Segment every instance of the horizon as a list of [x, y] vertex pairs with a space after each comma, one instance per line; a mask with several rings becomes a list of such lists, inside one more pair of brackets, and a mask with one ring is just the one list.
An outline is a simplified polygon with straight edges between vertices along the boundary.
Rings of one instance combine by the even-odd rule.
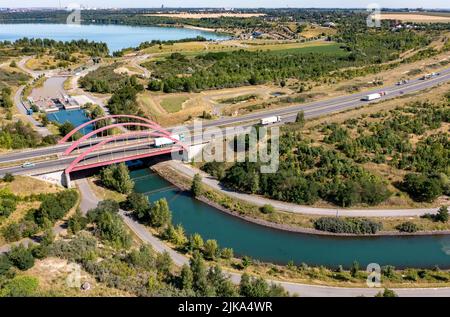
[[162, 0], [157, 3], [153, 0], [151, 4], [144, 0], [137, 0], [132, 3], [122, 0], [84, 0], [79, 1], [67, 0], [33, 0], [27, 1], [29, 5], [24, 5], [14, 0], [3, 0], [0, 7], [10, 9], [54, 9], [70, 7], [75, 4], [86, 8], [107, 9], [159, 9], [163, 7], [166, 9], [288, 9], [365, 9], [370, 4], [376, 3], [383, 9], [405, 9], [412, 10], [416, 9], [437, 10], [450, 10], [450, 2], [442, 0], [430, 0], [426, 2], [422, 0], [398, 0], [394, 1], [384, 0], [373, 1], [345, 0], [338, 2], [331, 0], [320, 0], [315, 2], [314, 7], [305, 1], [293, 0], [282, 0], [273, 5], [273, 1], [265, 0], [247, 0], [243, 6], [241, 1], [235, 0], [227, 1], [225, 7], [221, 1], [215, 0]]

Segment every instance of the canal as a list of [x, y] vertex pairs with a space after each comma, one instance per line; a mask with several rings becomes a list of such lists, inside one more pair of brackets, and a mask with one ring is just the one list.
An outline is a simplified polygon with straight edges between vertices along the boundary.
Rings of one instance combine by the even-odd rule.
[[450, 268], [450, 236], [443, 235], [429, 236], [386, 236], [357, 238], [353, 237], [337, 237], [292, 233], [280, 230], [272, 229], [245, 221], [222, 212], [206, 204], [194, 199], [187, 193], [180, 191], [158, 175], [153, 173], [148, 169], [141, 169], [130, 172], [135, 182], [135, 190], [148, 196], [151, 202], [161, 198], [166, 198], [172, 211], [174, 224], [182, 224], [187, 234], [198, 233], [205, 239], [216, 239], [221, 247], [231, 247], [236, 255], [241, 256], [245, 255], [264, 262], [270, 262], [284, 264], [292, 260], [297, 265], [303, 262], [309, 265], [323, 265], [329, 267], [336, 267], [340, 264], [348, 268], [354, 260], [365, 266], [369, 263], [377, 263], [381, 265], [393, 265], [399, 268], [411, 267], [422, 268], [431, 268], [435, 266], [442, 268]]

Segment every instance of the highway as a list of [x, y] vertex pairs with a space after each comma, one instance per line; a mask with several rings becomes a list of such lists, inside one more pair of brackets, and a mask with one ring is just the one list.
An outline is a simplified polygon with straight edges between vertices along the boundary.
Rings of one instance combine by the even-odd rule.
[[[410, 80], [407, 84], [390, 86], [338, 97], [324, 100], [265, 111], [257, 112], [235, 117], [225, 117], [214, 120], [207, 121], [203, 121], [203, 128], [234, 126], [248, 127], [262, 118], [270, 116], [282, 116], [282, 123], [293, 122], [298, 112], [303, 110], [306, 118], [313, 118], [349, 109], [357, 108], [371, 103], [361, 100], [363, 96], [372, 93], [386, 92], [386, 95], [372, 103], [399, 97], [406, 94], [418, 92], [438, 85], [450, 81], [450, 67], [441, 71], [438, 76], [432, 78], [427, 80], [422, 80], [418, 78]], [[70, 144], [64, 144], [28, 150], [6, 153], [0, 156], [0, 163], [10, 163], [40, 157], [56, 155], [60, 155]], [[46, 168], [63, 166], [74, 159], [72, 157], [57, 158], [38, 163], [33, 167], [25, 170], [18, 165], [6, 167], [0, 169], [0, 176], [6, 173], [29, 173]], [[191, 131], [195, 128], [191, 125], [184, 127]], [[100, 138], [94, 141], [87, 142], [84, 144], [97, 143]], [[184, 128], [181, 126], [167, 128], [171, 130], [179, 128]], [[195, 141], [199, 140], [196, 136]]]

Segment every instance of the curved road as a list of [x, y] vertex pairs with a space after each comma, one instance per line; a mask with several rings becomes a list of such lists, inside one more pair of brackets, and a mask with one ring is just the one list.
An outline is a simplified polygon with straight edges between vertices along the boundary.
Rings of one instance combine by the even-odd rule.
[[367, 217], [388, 217], [421, 216], [427, 213], [435, 214], [439, 208], [407, 209], [354, 209], [332, 208], [321, 208], [306, 206], [270, 199], [260, 196], [247, 194], [235, 191], [226, 187], [222, 186], [218, 180], [205, 173], [200, 170], [179, 161], [170, 161], [168, 163], [170, 167], [183, 174], [191, 178], [193, 178], [196, 173], [200, 173], [202, 176], [202, 181], [204, 184], [229, 196], [249, 203], [258, 206], [262, 206], [266, 204], [272, 205], [275, 209], [288, 212], [301, 214], [329, 216], [344, 216]]

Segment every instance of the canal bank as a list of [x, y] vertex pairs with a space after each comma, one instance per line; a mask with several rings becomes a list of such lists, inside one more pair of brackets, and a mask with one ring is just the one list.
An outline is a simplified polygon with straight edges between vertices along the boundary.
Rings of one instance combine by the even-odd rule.
[[[262, 214], [259, 207], [232, 197], [226, 197], [226, 194], [217, 191], [217, 190], [206, 185], [208, 190], [204, 191], [205, 195], [195, 198], [213, 207], [234, 217], [237, 217], [246, 221], [274, 229], [297, 233], [344, 237], [359, 237], [368, 235], [344, 233], [337, 233], [322, 231], [300, 225], [296, 226], [269, 221], [261, 218], [250, 216], [241, 212], [235, 210], [231, 210], [230, 207], [224, 207], [223, 201], [228, 198], [238, 203], [245, 210], [252, 209], [257, 210], [257, 214], [261, 217]], [[177, 187], [182, 190], [188, 191], [191, 181], [186, 175], [175, 169], [173, 165], [169, 165], [164, 162], [153, 166], [152, 170]], [[408, 236], [431, 235], [450, 235], [450, 230], [427, 230], [411, 233], [396, 231], [380, 231], [369, 236]], [[173, 161], [168, 162], [173, 164]]]
[[431, 268], [437, 266], [444, 268], [450, 267], [450, 236], [445, 235], [437, 236], [400, 236], [341, 237], [316, 235], [288, 232], [270, 228], [248, 222], [225, 213], [205, 203], [192, 198], [189, 193], [181, 190], [159, 176], [146, 169], [130, 172], [135, 182], [135, 190], [148, 196], [151, 202], [161, 198], [166, 198], [172, 211], [174, 224], [182, 224], [187, 234], [199, 233], [204, 239], [216, 239], [221, 247], [233, 248], [237, 256], [248, 256], [256, 260], [269, 263], [286, 264], [291, 261], [297, 265], [303, 263], [316, 266], [322, 265], [333, 268], [340, 266], [349, 267], [353, 261], [357, 261], [363, 266], [373, 262], [382, 265], [393, 265], [398, 268]]

